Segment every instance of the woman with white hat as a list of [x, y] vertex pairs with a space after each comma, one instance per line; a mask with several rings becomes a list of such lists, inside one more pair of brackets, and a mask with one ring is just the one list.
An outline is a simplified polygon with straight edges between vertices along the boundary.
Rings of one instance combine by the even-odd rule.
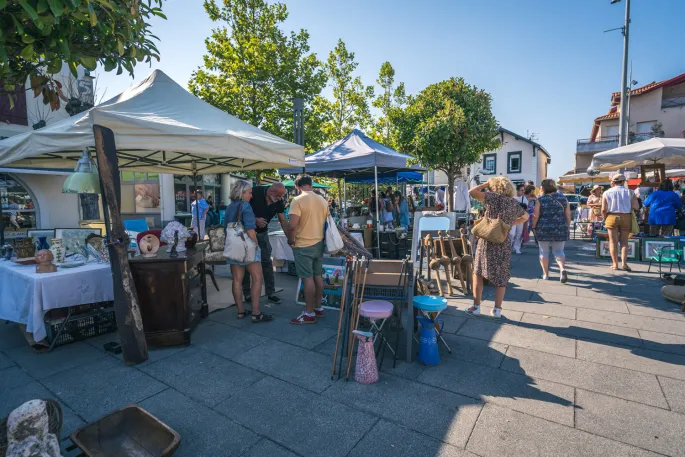
[[621, 249], [621, 255], [622, 269], [626, 271], [632, 271], [626, 262], [628, 250], [628, 240], [631, 232], [633, 212], [639, 210], [639, 205], [636, 196], [624, 185], [627, 178], [622, 174], [615, 174], [611, 181], [611, 188], [603, 193], [602, 200], [602, 208], [601, 212], [605, 222], [605, 226], [608, 231], [610, 252], [612, 260], [612, 270], [618, 270], [618, 244], [620, 241]]

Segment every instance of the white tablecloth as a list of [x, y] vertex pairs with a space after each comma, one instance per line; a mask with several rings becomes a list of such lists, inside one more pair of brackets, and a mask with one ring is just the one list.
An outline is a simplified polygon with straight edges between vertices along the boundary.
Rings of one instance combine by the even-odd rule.
[[56, 273], [36, 274], [34, 265], [24, 266], [8, 261], [0, 261], [0, 319], [7, 320], [27, 325], [26, 331], [32, 333], [35, 341], [39, 341], [46, 337], [46, 330], [44, 324], [44, 315], [47, 310], [113, 300], [113, 285], [110, 264], [93, 263], [74, 268], [58, 268]]
[[[272, 258], [277, 259], [281, 259], [289, 261], [294, 261], [294, 256], [291, 248], [288, 244], [287, 239], [283, 231], [276, 231], [272, 232], [269, 232], [269, 238], [272, 250]], [[350, 234], [363, 245], [363, 237], [361, 233], [355, 232]]]

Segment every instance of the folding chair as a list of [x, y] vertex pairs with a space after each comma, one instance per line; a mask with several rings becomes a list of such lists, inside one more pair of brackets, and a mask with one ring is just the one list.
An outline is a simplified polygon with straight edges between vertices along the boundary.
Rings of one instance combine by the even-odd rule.
[[[396, 365], [399, 331], [396, 333], [394, 349], [384, 333], [384, 327], [388, 319], [392, 317], [394, 308], [392, 301], [398, 302], [404, 302], [408, 300], [408, 290], [410, 271], [410, 263], [406, 260], [399, 261], [381, 260], [375, 260], [369, 263], [365, 286], [362, 296], [363, 301], [360, 306], [360, 315], [370, 321], [374, 344], [380, 338], [379, 346], [376, 350], [377, 356], [381, 354], [379, 369], [382, 365], [386, 347], [393, 353], [393, 369]], [[400, 314], [402, 304], [400, 303]]]
[[679, 271], [681, 271], [681, 255], [679, 251], [675, 249], [671, 248], [663, 248], [657, 252], [657, 255], [650, 257], [650, 261], [648, 271], [649, 272], [651, 268], [652, 262], [658, 262], [659, 269], [659, 273], [660, 277], [662, 273], [662, 263], [670, 264], [670, 268], [669, 271], [672, 271], [673, 264], [677, 264]]

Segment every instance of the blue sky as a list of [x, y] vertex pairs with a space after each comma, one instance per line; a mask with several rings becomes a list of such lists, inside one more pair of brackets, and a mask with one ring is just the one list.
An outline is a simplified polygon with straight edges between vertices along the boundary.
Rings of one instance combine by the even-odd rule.
[[[304, 28], [309, 31], [312, 50], [323, 60], [341, 37], [359, 61], [358, 73], [366, 84], [374, 83], [382, 63], [387, 60], [395, 67], [397, 80], [404, 81], [409, 92], [415, 93], [432, 83], [457, 75], [492, 94], [494, 114], [502, 126], [523, 135], [528, 131], [536, 133], [538, 141], [552, 154], [551, 177], [557, 177], [572, 168], [576, 139], [589, 137], [593, 119], [608, 111], [611, 92], [619, 90], [621, 74], [622, 38], [620, 31], [606, 33], [602, 31], [623, 25], [624, 3], [613, 5], [608, 0], [285, 0], [290, 16], [284, 27], [289, 30]], [[685, 0], [631, 0], [632, 15], [630, 56], [633, 66], [633, 78], [641, 85], [685, 72]], [[161, 62], [154, 65], [182, 84], [186, 84], [193, 70], [200, 66], [205, 49], [204, 41], [213, 26], [202, 6], [202, 0], [166, 0], [163, 8], [169, 20], [155, 20], [153, 32], [160, 38]], [[107, 88], [108, 98], [125, 89], [132, 81], [128, 76], [102, 73], [99, 80], [100, 87]], [[144, 78], [151, 70], [144, 64], [136, 68], [136, 80]]]

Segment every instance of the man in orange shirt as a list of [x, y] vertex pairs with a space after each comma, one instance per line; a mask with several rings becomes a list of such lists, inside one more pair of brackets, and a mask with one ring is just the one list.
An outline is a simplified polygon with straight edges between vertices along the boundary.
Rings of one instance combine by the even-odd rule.
[[287, 232], [289, 243], [293, 248], [297, 275], [303, 282], [306, 307], [305, 311], [291, 320], [291, 324], [311, 324], [316, 323], [317, 318], [323, 318], [324, 310], [321, 305], [323, 295], [322, 262], [324, 250], [324, 231], [326, 219], [328, 215], [328, 205], [324, 198], [313, 192], [312, 179], [309, 175], [299, 175], [294, 183], [302, 193], [293, 199], [289, 211], [290, 223]]

